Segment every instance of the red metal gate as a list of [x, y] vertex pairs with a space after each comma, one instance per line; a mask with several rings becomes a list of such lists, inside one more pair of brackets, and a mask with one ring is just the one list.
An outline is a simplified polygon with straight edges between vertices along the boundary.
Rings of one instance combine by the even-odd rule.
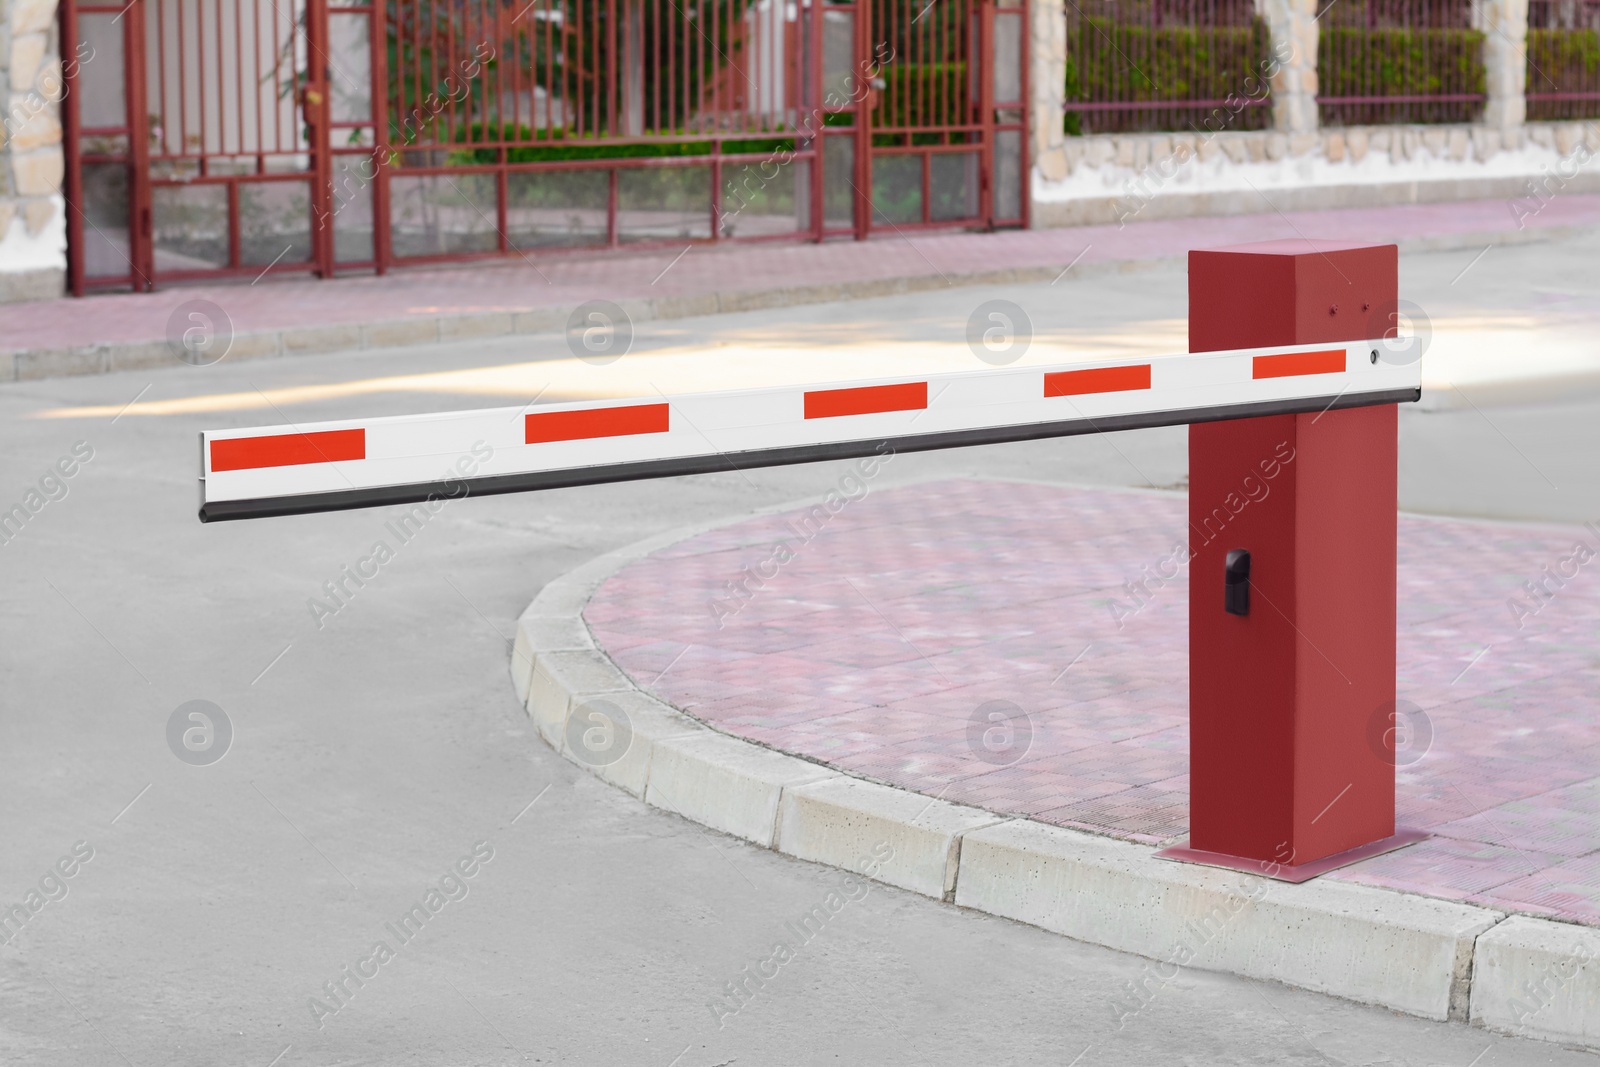
[[902, 229], [954, 225], [1026, 225], [1026, 102], [1028, 91], [1024, 0], [1009, 0], [1001, 4], [946, 0], [857, 0], [871, 21], [869, 60], [877, 69], [861, 141], [868, 157], [861, 176], [870, 190], [871, 219], [861, 221], [860, 237], [874, 225]]
[[[332, 273], [334, 230], [318, 221], [328, 217], [332, 170], [352, 151], [371, 161], [371, 89], [370, 7], [340, 5], [330, 11], [325, 0], [138, 0], [134, 4], [63, 4], [63, 39], [86, 43], [90, 55], [70, 73], [65, 110], [69, 172], [69, 272], [74, 293], [105, 287], [148, 289], [160, 281], [296, 270]], [[356, 147], [331, 145], [331, 137], [348, 135]], [[370, 252], [351, 266], [375, 264]]]
[[980, 0], [427, 0], [136, 0], [126, 5], [64, 0], [63, 40], [98, 57], [72, 69], [66, 105], [71, 288], [151, 287], [158, 281], [289, 271], [334, 272], [581, 247], [856, 236], [917, 227], [1027, 225], [1025, 7]]

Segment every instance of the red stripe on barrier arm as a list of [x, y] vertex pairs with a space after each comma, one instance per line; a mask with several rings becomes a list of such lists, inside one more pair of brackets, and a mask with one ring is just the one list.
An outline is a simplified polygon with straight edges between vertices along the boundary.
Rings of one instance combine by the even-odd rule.
[[1151, 385], [1151, 368], [1149, 364], [1053, 372], [1044, 375], [1044, 394], [1045, 398], [1106, 392], [1149, 389]]
[[804, 393], [804, 418], [813, 419], [907, 410], [918, 410], [927, 408], [927, 382], [810, 391]]
[[1342, 373], [1346, 371], [1346, 349], [1334, 349], [1321, 351], [1255, 356], [1252, 361], [1252, 379], [1329, 373]]
[[525, 419], [525, 442], [529, 444], [668, 432], [669, 428], [669, 404], [662, 403], [644, 405], [528, 414]]
[[355, 429], [216, 440], [210, 442], [211, 471], [215, 472], [365, 459], [365, 430]]

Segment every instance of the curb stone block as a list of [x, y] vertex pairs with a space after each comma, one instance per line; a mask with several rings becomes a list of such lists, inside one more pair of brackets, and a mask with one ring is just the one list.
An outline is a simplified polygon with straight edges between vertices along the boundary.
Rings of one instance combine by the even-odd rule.
[[883, 863], [873, 877], [879, 881], [938, 899], [948, 899], [955, 889], [962, 834], [1004, 821], [1004, 816], [911, 793], [859, 779], [841, 776], [786, 790], [781, 800], [776, 848], [787, 854], [857, 872], [861, 857], [872, 855], [875, 848], [886, 843], [893, 848], [893, 859]]
[[1478, 938], [1471, 996], [1472, 1023], [1509, 1034], [1577, 1043], [1591, 1049], [1600, 1049], [1600, 930], [1525, 916], [1513, 916]]
[[231, 361], [269, 357], [278, 357], [282, 354], [280, 348], [280, 334], [276, 331], [255, 333], [235, 334], [230, 345], [225, 359]]
[[545, 652], [536, 650], [527, 697], [526, 706], [541, 736], [551, 747], [559, 749], [568, 713], [574, 704], [590, 698], [618, 692], [635, 691], [632, 683], [602, 654], [596, 651], [565, 651]]
[[18, 351], [14, 356], [15, 376], [17, 380], [39, 380], [52, 377], [76, 376], [106, 373], [110, 367], [106, 346], [88, 346], [64, 350]]
[[370, 323], [362, 326], [362, 347], [367, 348], [397, 347], [438, 342], [439, 338], [439, 321], [433, 318], [416, 318]]
[[583, 610], [598, 587], [609, 574], [594, 564], [605, 562], [614, 571], [620, 564], [609, 556], [603, 556], [549, 582], [522, 613], [521, 619], [543, 618], [558, 619], [571, 618], [581, 620]]
[[1503, 917], [1500, 912], [1329, 880], [1291, 885], [1256, 876], [1157, 859], [1146, 847], [1036, 823], [1014, 821], [968, 834], [963, 840], [956, 903], [1170, 965], [1176, 963], [1280, 982], [1439, 1021], [1464, 1017], [1474, 940]]
[[528, 643], [522, 626], [519, 622], [513, 644], [510, 665], [513, 685], [518, 701], [525, 710], [529, 710], [529, 695], [533, 670], [535, 653]]
[[561, 651], [582, 651], [595, 649], [592, 636], [579, 617], [528, 617], [524, 615], [518, 622], [512, 650], [512, 674], [519, 701], [526, 706], [536, 652], [540, 654]]
[[838, 775], [835, 771], [708, 730], [706, 735], [661, 741], [653, 747], [645, 802], [769, 849], [773, 844], [781, 795], [786, 790]]
[[505, 336], [515, 332], [514, 319], [512, 313], [481, 313], [477, 314], [440, 317], [437, 324], [437, 333], [440, 341], [445, 342], [477, 338]]
[[520, 311], [513, 315], [513, 331], [518, 334], [557, 332], [563, 331], [567, 320], [574, 308], [570, 306], [559, 306]]
[[360, 348], [362, 327], [355, 323], [345, 323], [296, 328], [282, 331], [280, 337], [281, 350], [286, 356], [297, 355], [318, 354]]
[[173, 351], [170, 345], [164, 341], [106, 346], [109, 360], [108, 372], [113, 373], [121, 370], [154, 368], [175, 365], [181, 362]]
[[[631, 322], [636, 326], [640, 323], [654, 321], [657, 317], [655, 313], [656, 303], [654, 299], [640, 298], [630, 298], [617, 301], [618, 305]], [[564, 316], [562, 324], [564, 330], [566, 320]]]
[[652, 317], [656, 319], [673, 319], [695, 317], [716, 314], [720, 309], [720, 302], [717, 293], [707, 293], [696, 296], [657, 298], [652, 303]]
[[655, 749], [658, 743], [671, 739], [712, 736], [711, 730], [673, 708], [640, 691], [607, 694], [598, 698], [614, 705], [627, 716], [631, 739], [625, 752], [612, 763], [596, 764], [573, 753], [564, 730], [557, 742], [563, 756], [589, 770], [598, 777], [644, 800]]

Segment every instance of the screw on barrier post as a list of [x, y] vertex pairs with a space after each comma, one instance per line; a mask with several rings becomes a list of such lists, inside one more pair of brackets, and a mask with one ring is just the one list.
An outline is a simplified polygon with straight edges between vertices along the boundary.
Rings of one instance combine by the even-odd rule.
[[[1395, 763], [1373, 750], [1369, 727], [1375, 709], [1394, 706], [1396, 690], [1397, 404], [1343, 406], [1338, 396], [1323, 410], [1190, 423], [1189, 438], [1191, 836], [1188, 846], [1162, 850], [1170, 858], [1256, 871], [1294, 882], [1420, 840], [1427, 834], [1395, 828]], [[1371, 337], [1375, 312], [1398, 306], [1398, 254], [1395, 246], [1301, 239], [1192, 251], [1189, 258], [1190, 352], [1329, 343], [1329, 352], [1255, 358], [1254, 377], [1316, 373], [1324, 361], [1345, 369], [1345, 342]]]

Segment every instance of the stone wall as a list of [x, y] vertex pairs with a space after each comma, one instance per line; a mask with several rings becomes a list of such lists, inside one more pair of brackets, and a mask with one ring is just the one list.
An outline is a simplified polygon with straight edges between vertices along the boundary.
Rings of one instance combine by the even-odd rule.
[[[1032, 224], [1037, 227], [1114, 223], [1141, 219], [1503, 198], [1512, 217], [1555, 194], [1600, 191], [1600, 167], [1590, 163], [1600, 152], [1600, 123], [1525, 123], [1525, 52], [1528, 0], [1480, 0], [1475, 10], [1486, 35], [1487, 101], [1480, 123], [1320, 129], [1316, 97], [1317, 12], [1327, 0], [1257, 0], [1273, 36], [1272, 56], [1260, 73], [1272, 89], [1273, 129], [1255, 133], [1227, 129], [1238, 107], [1195, 117], [1198, 126], [1215, 132], [1067, 137], [1061, 134], [1062, 84], [1065, 66], [1065, 18], [1058, 0], [1034, 0], [1033, 32], [1035, 93]], [[1256, 76], [1237, 89], [1239, 98], [1265, 95]]]
[[7, 105], [0, 129], [0, 303], [57, 296], [63, 292], [65, 275], [65, 207], [62, 195], [63, 163], [59, 101], [63, 90], [55, 0], [0, 0], [0, 83]]
[[1243, 214], [1495, 198], [1505, 199], [1512, 220], [1553, 196], [1579, 192], [1600, 192], [1600, 168], [1589, 164], [1600, 151], [1600, 123], [1537, 123], [1500, 130], [1481, 125], [1378, 126], [1332, 129], [1310, 134], [1287, 134], [1277, 131], [1067, 137], [1060, 164], [1066, 176], [1052, 181], [1039, 166], [1034, 175], [1033, 224], [1041, 227], [1117, 223], [1166, 217]]

